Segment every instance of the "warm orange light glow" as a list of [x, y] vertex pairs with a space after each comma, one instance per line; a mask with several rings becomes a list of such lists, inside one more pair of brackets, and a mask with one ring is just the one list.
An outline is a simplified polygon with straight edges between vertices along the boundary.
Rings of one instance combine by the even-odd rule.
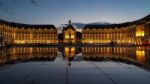
[[136, 51], [136, 57], [137, 61], [142, 62], [142, 63], [145, 62], [145, 51]]
[[24, 44], [25, 44], [25, 41], [22, 41], [19, 43]]
[[69, 48], [67, 47], [65, 47], [65, 52], [69, 52]]
[[75, 47], [72, 47], [71, 50], [71, 56], [74, 56], [75, 54]]
[[89, 41], [89, 43], [93, 43], [93, 41]]
[[65, 39], [69, 39], [69, 35], [65, 35]]
[[136, 31], [136, 37], [143, 36], [145, 35], [144, 28], [143, 26], [137, 26]]
[[47, 41], [47, 43], [50, 43], [50, 41]]
[[19, 44], [25, 44], [25, 41], [19, 40], [15, 40], [14, 43]]
[[74, 39], [76, 37], [73, 35], [71, 35], [71, 39]]
[[75, 51], [75, 47], [72, 47], [71, 50], [71, 52], [74, 52]]
[[33, 51], [33, 48], [29, 48], [30, 53], [34, 52]]
[[75, 55], [75, 47], [65, 47], [64, 53], [66, 57], [70, 57], [71, 55], [71, 57]]
[[144, 36], [144, 31], [137, 31], [136, 33], [136, 37], [140, 36]]

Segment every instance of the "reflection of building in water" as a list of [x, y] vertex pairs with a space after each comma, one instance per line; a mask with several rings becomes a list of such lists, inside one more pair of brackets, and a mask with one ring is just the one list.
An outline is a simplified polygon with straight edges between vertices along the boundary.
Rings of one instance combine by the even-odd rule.
[[[109, 47], [84, 47], [80, 48], [82, 49], [82, 54], [87, 57], [90, 56], [88, 57], [93, 57], [93, 58], [98, 56], [111, 57], [120, 57], [125, 56], [123, 57], [130, 55], [131, 56], [135, 55], [132, 53], [136, 52], [134, 50], [134, 48], [120, 47], [113, 47], [115, 48]], [[128, 52], [130, 53], [127, 53]]]
[[0, 63], [6, 63], [20, 61], [35, 60], [51, 60], [51, 61], [55, 59], [56, 58], [58, 49], [55, 47], [50, 47], [52, 48], [46, 47], [15, 47], [13, 48], [5, 49], [4, 51], [4, 49], [1, 51], [3, 55], [1, 56], [0, 57]]
[[76, 48], [74, 47], [64, 47], [63, 54], [63, 56], [70, 60], [73, 60], [76, 54]]
[[146, 63], [150, 64], [150, 47], [147, 47], [145, 50], [145, 57]]
[[[142, 63], [146, 63], [150, 64], [150, 47], [81, 47], [81, 48], [69, 46], [67, 47], [61, 47], [61, 51], [64, 58], [65, 58], [71, 63], [72, 59], [73, 61], [75, 57], [79, 52], [80, 49], [82, 56], [85, 60], [98, 60], [96, 61], [102, 60], [106, 58], [107, 59], [113, 59], [117, 61], [118, 60], [120, 61], [127, 60]], [[55, 59], [57, 55], [58, 49], [57, 47], [16, 47], [12, 48], [0, 48], [0, 64], [5, 63], [21, 61], [34, 60], [49, 60], [51, 61]]]
[[146, 63], [144, 62], [148, 60], [150, 55], [150, 50], [149, 52], [150, 49], [147, 47], [137, 47], [136, 50], [136, 60], [138, 60], [139, 62]]
[[140, 62], [145, 62], [145, 51], [143, 50], [141, 51], [137, 50], [136, 53], [136, 60], [138, 60]]
[[76, 54], [76, 48], [74, 47], [64, 47], [62, 54], [63, 54], [63, 57], [65, 57], [69, 66], [71, 66], [71, 61], [75, 59], [74, 58]]
[[94, 60], [95, 58], [95, 60], [99, 58], [106, 58], [104, 57], [108, 58], [125, 59], [133, 60], [137, 61], [141, 63], [149, 62], [148, 59], [150, 59], [149, 54], [150, 56], [150, 51], [149, 51], [150, 49], [145, 47], [136, 47], [138, 48], [134, 47], [113, 47], [115, 48], [109, 47], [82, 47], [81, 49], [83, 57], [88, 60], [92, 60], [92, 59]]

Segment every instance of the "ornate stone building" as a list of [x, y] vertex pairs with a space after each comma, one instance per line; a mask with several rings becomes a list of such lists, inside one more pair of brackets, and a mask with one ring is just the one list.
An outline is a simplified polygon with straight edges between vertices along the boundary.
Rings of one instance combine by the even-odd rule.
[[0, 23], [0, 30], [1, 44], [5, 45], [20, 44], [51, 44], [58, 43], [57, 29], [56, 29], [54, 25], [32, 25], [24, 24], [14, 23], [2, 21]]
[[59, 43], [72, 44], [76, 43], [89, 44], [98, 44], [102, 45], [113, 44], [111, 43], [120, 45], [122, 44], [135, 45], [150, 44], [150, 15], [147, 16], [137, 21], [136, 21], [119, 24], [101, 25], [86, 25], [82, 30], [82, 32], [80, 32], [76, 31], [76, 30], [71, 23], [71, 22], [69, 19], [69, 24], [65, 27], [63, 27], [62, 33], [58, 34], [57, 27], [56, 29], [54, 25], [35, 25], [23, 24], [8, 22], [0, 20], [0, 45], [4, 45], [23, 44], [54, 44]]
[[64, 27], [62, 32], [63, 36], [63, 43], [76, 43], [76, 31], [74, 27], [72, 26], [71, 21], [70, 19], [69, 21], [69, 25], [66, 27]]
[[97, 44], [108, 44], [114, 42], [112, 43], [121, 44], [139, 44], [137, 45], [144, 44], [150, 44], [150, 33], [149, 35], [150, 29], [150, 15], [140, 20], [132, 22], [125, 23], [119, 24], [103, 25], [89, 25], [85, 26], [85, 27], [82, 31], [82, 43], [85, 44], [90, 44], [88, 43]]

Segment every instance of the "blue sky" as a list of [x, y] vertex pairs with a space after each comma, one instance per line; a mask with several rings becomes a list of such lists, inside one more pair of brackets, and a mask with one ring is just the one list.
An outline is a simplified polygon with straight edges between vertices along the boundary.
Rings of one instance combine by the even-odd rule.
[[117, 23], [121, 23], [125, 22], [132, 21], [139, 19], [149, 14], [150, 14], [150, 0], [0, 0], [0, 19], [1, 19], [9, 21], [24, 23], [31, 24], [53, 24], [57, 26], [58, 26], [61, 24], [67, 23], [70, 18], [73, 22], [91, 23], [92, 22], [104, 22]]

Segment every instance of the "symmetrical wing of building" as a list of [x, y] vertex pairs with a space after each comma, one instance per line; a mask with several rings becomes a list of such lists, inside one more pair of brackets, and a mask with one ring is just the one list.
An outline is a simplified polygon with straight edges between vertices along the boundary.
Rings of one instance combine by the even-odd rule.
[[49, 44], [50, 43], [57, 43], [58, 41], [57, 30], [54, 25], [32, 25], [24, 24], [14, 23], [2, 21], [0, 24], [0, 28], [1, 40], [3, 42], [0, 42], [7, 45], [8, 44], [32, 44], [45, 43]]
[[147, 16], [137, 21], [136, 21], [118, 24], [102, 25], [86, 25], [82, 30], [82, 32], [77, 32], [73, 25], [72, 25], [70, 20], [68, 26], [64, 27], [62, 31], [62, 33], [58, 33], [58, 32], [57, 28], [53, 25], [38, 25], [22, 24], [18, 23], [8, 22], [1, 20], [0, 23], [0, 44], [4, 45], [23, 44], [46, 44], [69, 43], [73, 43], [92, 44], [107, 44], [111, 43], [120, 44], [144, 44], [150, 44], [150, 15]]
[[150, 15], [140, 20], [132, 22], [125, 23], [119, 24], [103, 25], [87, 25], [82, 31], [82, 43], [89, 43], [104, 44], [114, 42], [112, 43], [123, 44], [145, 44], [150, 43]]

